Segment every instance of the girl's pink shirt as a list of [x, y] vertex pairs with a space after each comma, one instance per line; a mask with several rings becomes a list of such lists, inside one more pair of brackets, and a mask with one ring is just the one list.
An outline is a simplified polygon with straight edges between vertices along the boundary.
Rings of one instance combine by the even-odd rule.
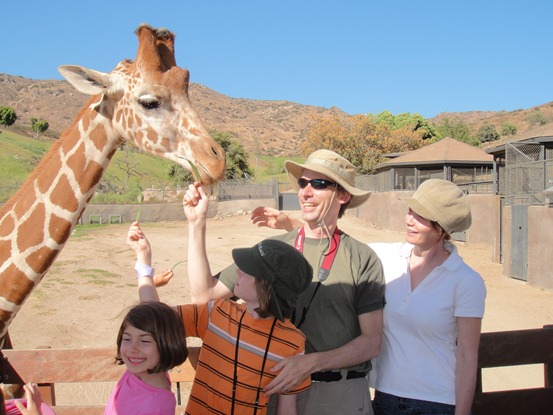
[[[176, 400], [172, 391], [151, 386], [141, 380], [136, 376], [127, 371], [123, 375], [112, 392], [105, 410], [104, 415], [175, 415]], [[170, 386], [170, 380], [167, 374], [167, 381]]]

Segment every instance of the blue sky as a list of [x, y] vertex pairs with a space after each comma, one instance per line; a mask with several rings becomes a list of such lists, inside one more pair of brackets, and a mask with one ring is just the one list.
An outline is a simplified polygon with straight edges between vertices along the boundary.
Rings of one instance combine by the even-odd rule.
[[269, 100], [283, 100], [329, 108], [335, 106], [351, 114], [378, 113], [387, 109], [395, 114], [411, 112], [430, 118], [442, 112], [493, 111], [524, 109], [553, 101], [553, 1], [509, 0], [415, 1], [327, 0], [157, 0], [66, 1], [21, 0], [4, 2], [2, 6], [0, 72], [35, 79], [62, 79], [57, 70], [58, 65], [75, 64], [108, 72], [122, 59], [135, 57], [137, 42], [134, 31], [141, 22], [171, 29], [176, 35], [177, 64], [191, 70], [191, 80], [230, 97]]

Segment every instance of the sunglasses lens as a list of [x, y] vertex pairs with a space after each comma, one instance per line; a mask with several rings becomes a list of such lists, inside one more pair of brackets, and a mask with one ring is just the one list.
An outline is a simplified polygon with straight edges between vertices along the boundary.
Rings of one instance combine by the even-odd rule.
[[309, 183], [313, 189], [320, 190], [326, 189], [329, 186], [336, 186], [336, 183], [327, 180], [321, 179], [315, 179], [309, 180], [301, 178], [298, 180], [298, 184], [301, 189], [304, 189]]
[[311, 185], [314, 189], [319, 190], [326, 189], [331, 183], [324, 180], [315, 179], [311, 180]]

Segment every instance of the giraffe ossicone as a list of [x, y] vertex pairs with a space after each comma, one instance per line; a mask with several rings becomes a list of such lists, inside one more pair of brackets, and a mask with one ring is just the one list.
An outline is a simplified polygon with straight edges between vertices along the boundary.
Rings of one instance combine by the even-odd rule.
[[141, 24], [136, 31], [139, 43], [135, 60], [125, 60], [119, 63], [111, 73], [104, 73], [74, 65], [59, 66], [60, 73], [79, 91], [92, 96], [71, 125], [59, 138], [19, 190], [0, 210], [0, 339], [4, 338], [11, 322], [33, 289], [41, 280], [65, 244], [74, 226], [85, 209], [113, 155], [123, 142], [130, 142], [147, 153], [170, 160], [191, 171], [191, 163], [196, 166], [204, 184], [211, 184], [223, 178], [225, 167], [225, 155], [222, 149], [211, 137], [191, 105], [188, 94], [189, 71], [177, 66], [174, 53], [174, 34], [166, 29], [155, 29], [146, 24]]

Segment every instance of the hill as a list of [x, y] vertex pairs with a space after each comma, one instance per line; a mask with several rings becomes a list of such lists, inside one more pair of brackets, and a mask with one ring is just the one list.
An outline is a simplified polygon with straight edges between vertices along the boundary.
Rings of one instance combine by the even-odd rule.
[[[321, 116], [345, 116], [349, 115], [337, 108], [326, 108], [302, 105], [286, 101], [249, 100], [229, 97], [218, 93], [200, 84], [191, 83], [189, 93], [191, 101], [206, 127], [211, 130], [228, 131], [244, 146], [250, 155], [262, 155], [291, 156], [299, 154], [299, 145], [305, 133], [313, 123], [315, 118]], [[78, 92], [66, 81], [50, 80], [35, 80], [0, 73], [0, 106], [12, 106], [16, 111], [18, 119], [12, 128], [31, 135], [30, 121], [31, 117], [46, 119], [50, 126], [46, 136], [57, 138], [63, 130], [69, 126], [89, 97]]]
[[[336, 107], [328, 108], [304, 105], [286, 101], [254, 100], [228, 97], [200, 84], [191, 83], [189, 93], [193, 105], [207, 128], [211, 130], [228, 131], [244, 146], [250, 155], [295, 156], [300, 154], [299, 146], [305, 135], [318, 117], [331, 116], [346, 117], [350, 115]], [[56, 139], [64, 129], [68, 127], [88, 98], [74, 89], [66, 80], [36, 80], [0, 73], [0, 106], [13, 106], [18, 115], [18, 121], [12, 126], [13, 130], [31, 135], [30, 117], [43, 118], [49, 122], [50, 127], [46, 135]], [[484, 122], [493, 125], [500, 131], [502, 123], [508, 122], [516, 126], [518, 133], [528, 130], [532, 126], [525, 120], [532, 111], [539, 111], [548, 122], [553, 121], [553, 101], [536, 107], [511, 111], [475, 111], [442, 113], [429, 120], [435, 124], [445, 117], [460, 119], [470, 125], [474, 134]]]

